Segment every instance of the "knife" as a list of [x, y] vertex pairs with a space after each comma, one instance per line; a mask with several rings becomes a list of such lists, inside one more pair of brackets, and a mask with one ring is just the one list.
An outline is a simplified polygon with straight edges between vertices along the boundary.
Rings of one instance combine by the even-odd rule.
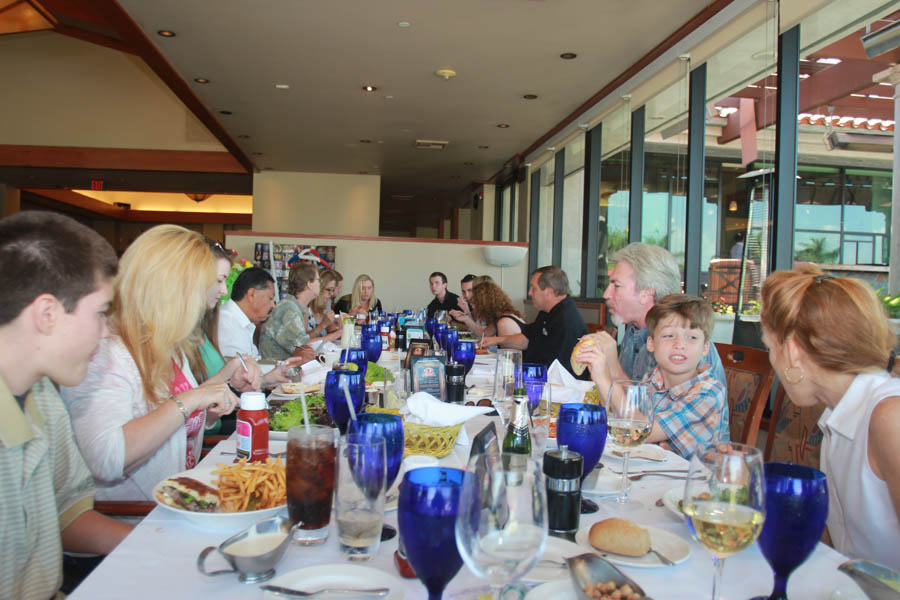
[[344, 588], [324, 588], [312, 591], [305, 591], [274, 585], [261, 585], [260, 589], [277, 595], [294, 598], [299, 597], [303, 598], [314, 597], [321, 594], [341, 594], [356, 598], [380, 598], [390, 594], [389, 588], [356, 589]]

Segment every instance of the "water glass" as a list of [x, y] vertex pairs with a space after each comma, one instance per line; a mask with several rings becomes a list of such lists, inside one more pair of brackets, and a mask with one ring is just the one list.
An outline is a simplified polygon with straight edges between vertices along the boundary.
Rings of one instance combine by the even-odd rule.
[[425, 326], [426, 330], [429, 336], [434, 336], [435, 327], [437, 323], [437, 319], [433, 318], [427, 318], [425, 322]]
[[511, 417], [514, 404], [513, 399], [516, 386], [522, 383], [522, 354], [520, 350], [510, 349], [499, 349], [497, 356], [492, 397], [492, 403], [500, 416], [504, 430]]
[[617, 508], [631, 510], [643, 507], [642, 503], [628, 499], [627, 486], [628, 463], [631, 450], [641, 445], [649, 436], [653, 427], [655, 406], [653, 399], [653, 390], [649, 383], [629, 380], [617, 380], [612, 382], [608, 392], [606, 406], [608, 421], [608, 434], [622, 451], [623, 457], [621, 490], [619, 495], [611, 501]]
[[464, 365], [466, 374], [468, 374], [474, 363], [476, 352], [475, 341], [458, 340], [453, 344], [452, 351], [453, 360]]
[[400, 496], [398, 502], [398, 521], [400, 541], [406, 552], [406, 556], [416, 575], [427, 589], [429, 600], [440, 600], [445, 587], [461, 568], [463, 562], [456, 543], [455, 526], [465, 474], [463, 470], [441, 467], [426, 467], [407, 471], [400, 487]]
[[529, 398], [529, 409], [532, 413], [540, 400], [544, 384], [547, 380], [547, 369], [543, 364], [535, 363], [523, 363], [522, 368], [524, 385]]
[[532, 458], [542, 462], [544, 451], [549, 434], [549, 430], [552, 417], [552, 385], [548, 385], [541, 383], [541, 392], [538, 404], [534, 408], [532, 412], [532, 424], [530, 431], [532, 446]]
[[368, 335], [378, 335], [378, 325], [374, 323], [370, 323], [368, 324], [362, 324], [360, 332], [361, 337], [364, 337]]
[[354, 347], [341, 351], [340, 360], [341, 363], [350, 362], [356, 364], [360, 373], [361, 373], [364, 377], [367, 369], [368, 359], [366, 351], [361, 347]]
[[775, 462], [764, 464], [766, 518], [757, 543], [774, 573], [774, 586], [771, 595], [757, 597], [752, 600], [787, 600], [786, 588], [789, 575], [808, 558], [818, 542], [824, 529], [828, 512], [828, 493], [825, 473], [803, 465]]
[[338, 370], [331, 370], [326, 375], [324, 392], [326, 407], [331, 418], [342, 434], [346, 432], [348, 422], [351, 417], [344, 391], [344, 385], [348, 386], [354, 410], [358, 415], [363, 405], [365, 390], [363, 374], [358, 371]]
[[487, 581], [494, 593], [494, 597], [499, 600], [503, 588], [521, 577], [535, 565], [543, 552], [548, 532], [548, 523], [545, 482], [540, 465], [535, 460], [528, 460], [514, 468], [504, 464], [499, 456], [485, 453], [472, 457], [466, 471], [456, 524], [456, 543], [463, 560], [473, 573]]
[[386, 488], [390, 489], [398, 474], [405, 450], [405, 439], [402, 419], [396, 415], [385, 413], [363, 413], [358, 416], [354, 433], [383, 437], [386, 444]]
[[762, 454], [757, 448], [742, 444], [722, 442], [712, 442], [697, 450], [691, 458], [683, 500], [683, 512], [692, 534], [713, 556], [714, 568], [712, 599], [718, 600], [725, 558], [739, 552], [753, 543], [759, 535], [765, 519], [765, 486]]
[[383, 436], [351, 433], [341, 439], [340, 445], [335, 513], [340, 552], [352, 561], [366, 561], [377, 553], [380, 543], [384, 511], [386, 484], [386, 444]]
[[366, 354], [367, 362], [377, 363], [382, 353], [382, 337], [378, 334], [371, 334], [363, 333], [361, 345]]
[[454, 345], [458, 340], [459, 331], [456, 329], [450, 326], [445, 332], [442, 339], [442, 348], [448, 353], [448, 358], [453, 359], [453, 349]]
[[444, 350], [444, 337], [448, 330], [448, 326], [446, 323], [438, 322], [434, 328], [433, 340], [436, 344], [436, 349]]
[[309, 425], [309, 432], [305, 426], [293, 426], [288, 433], [286, 468], [286, 492], [289, 517], [295, 524], [292, 530], [292, 538], [295, 543], [303, 545], [321, 544], [327, 539], [335, 484], [336, 456], [338, 433], [336, 429], [320, 425]]
[[582, 483], [586, 477], [597, 465], [604, 449], [607, 436], [607, 413], [603, 406], [579, 403], [567, 403], [560, 406], [557, 421], [557, 441], [560, 446], [567, 445], [569, 449], [579, 453], [584, 457], [583, 466]]

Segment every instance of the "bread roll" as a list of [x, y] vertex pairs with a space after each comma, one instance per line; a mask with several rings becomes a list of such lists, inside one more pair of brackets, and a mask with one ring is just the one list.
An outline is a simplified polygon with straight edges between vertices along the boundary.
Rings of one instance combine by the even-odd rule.
[[651, 544], [649, 532], [642, 527], [628, 520], [619, 518], [609, 518], [592, 525], [589, 535], [589, 540], [592, 546], [599, 550], [623, 555], [636, 557], [645, 555], [650, 550]]
[[579, 340], [573, 349], [570, 359], [572, 370], [576, 376], [580, 376], [584, 371], [588, 365], [577, 360], [576, 357], [580, 352], [582, 348], [595, 345], [596, 341], [592, 337], [585, 336]]

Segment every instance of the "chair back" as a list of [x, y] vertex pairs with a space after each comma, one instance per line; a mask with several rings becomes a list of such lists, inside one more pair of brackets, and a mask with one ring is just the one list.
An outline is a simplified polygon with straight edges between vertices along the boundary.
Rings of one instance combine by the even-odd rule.
[[777, 390], [764, 452], [764, 460], [796, 463], [818, 469], [820, 462], [820, 451], [824, 433], [818, 428], [817, 423], [825, 407], [821, 403], [808, 407], [800, 407], [794, 404], [786, 394], [784, 387], [779, 382]]
[[769, 395], [775, 374], [769, 362], [767, 352], [756, 348], [728, 344], [716, 343], [716, 347], [724, 367], [728, 394], [729, 422], [731, 440], [750, 445], [756, 445], [763, 414]]
[[609, 334], [613, 339], [617, 339], [618, 334], [618, 330], [615, 326], [610, 324], [590, 323], [586, 323], [587, 328], [589, 333], [605, 332]]

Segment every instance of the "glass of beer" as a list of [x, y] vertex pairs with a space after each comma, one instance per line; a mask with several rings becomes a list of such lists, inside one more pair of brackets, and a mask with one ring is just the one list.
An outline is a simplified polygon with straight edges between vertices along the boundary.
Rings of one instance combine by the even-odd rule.
[[337, 429], [319, 425], [310, 425], [308, 430], [303, 425], [290, 428], [288, 435], [286, 472], [287, 504], [290, 518], [294, 523], [292, 534], [293, 542], [302, 545], [322, 544], [328, 536], [335, 484], [337, 446], [340, 434]]

